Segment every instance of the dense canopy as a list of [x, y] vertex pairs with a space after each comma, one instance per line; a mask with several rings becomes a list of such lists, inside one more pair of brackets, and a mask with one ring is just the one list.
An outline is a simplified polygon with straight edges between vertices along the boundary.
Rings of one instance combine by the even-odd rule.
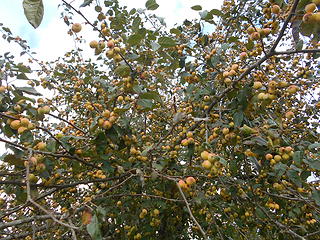
[[[74, 38], [75, 48], [59, 58], [49, 62], [38, 59], [26, 42], [0, 23], [1, 40], [20, 45], [21, 56], [28, 56], [28, 61], [21, 62], [20, 56], [9, 52], [0, 56], [0, 141], [5, 145], [0, 158], [0, 239], [94, 239], [319, 239], [320, 233], [320, 146], [319, 121], [320, 115], [319, 74], [320, 0], [225, 0], [221, 9], [204, 9], [198, 4], [191, 8], [199, 13], [199, 19], [187, 19], [169, 29], [163, 19], [153, 13], [162, 1], [148, 0], [144, 9], [129, 9], [119, 4], [117, 0], [83, 1], [58, 0], [62, 18], [71, 30], [64, 37]], [[23, 0], [23, 5], [26, 18], [35, 29], [40, 25], [43, 17], [43, 0]], [[87, 39], [82, 29], [91, 30], [95, 39]], [[95, 16], [84, 14], [90, 9], [95, 10]]]

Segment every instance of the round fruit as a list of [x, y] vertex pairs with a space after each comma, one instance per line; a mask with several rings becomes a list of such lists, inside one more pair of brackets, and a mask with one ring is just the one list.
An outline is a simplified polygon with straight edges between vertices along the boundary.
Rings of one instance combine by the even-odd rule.
[[305, 9], [306, 13], [310, 13], [314, 12], [314, 11], [317, 7], [315, 3], [309, 3], [311, 4], [307, 4], [305, 7]]
[[96, 40], [92, 40], [94, 41], [91, 41], [89, 45], [90, 45], [90, 48], [97, 48], [98, 46], [98, 42]]
[[257, 81], [255, 83], [254, 81], [253, 87], [254, 89], [258, 89], [262, 87], [263, 86], [261, 82]]
[[114, 48], [114, 44], [115, 46], [114, 41], [114, 39], [113, 41], [112, 39], [107, 42], [107, 47], [110, 48]]
[[21, 124], [20, 120], [14, 120], [10, 123], [10, 127], [15, 130], [17, 130], [21, 125]]
[[205, 169], [210, 169], [212, 166], [211, 162], [207, 160], [206, 160], [202, 163], [202, 167], [207, 168]]
[[279, 14], [281, 9], [280, 8], [278, 5], [273, 5], [271, 9], [271, 12], [274, 14]]
[[186, 183], [184, 182], [186, 181], [180, 180], [179, 179], [178, 185], [182, 188], [187, 188], [188, 187]]
[[76, 33], [80, 32], [82, 28], [81, 24], [79, 23], [74, 23], [72, 26], [72, 31]]
[[187, 177], [186, 179], [186, 183], [189, 185], [191, 185], [195, 183], [196, 182], [195, 178], [191, 177]]

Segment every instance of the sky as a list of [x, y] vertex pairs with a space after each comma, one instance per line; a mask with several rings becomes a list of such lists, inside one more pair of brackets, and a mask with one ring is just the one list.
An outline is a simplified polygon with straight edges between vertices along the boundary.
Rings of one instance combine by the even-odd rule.
[[[68, 28], [67, 26], [60, 17], [61, 9], [58, 9], [58, 4], [61, 0], [43, 0], [45, 11], [43, 20], [40, 26], [35, 30], [28, 22], [24, 15], [22, 4], [22, 0], [1, 0], [0, 5], [0, 23], [1, 23], [10, 28], [14, 35], [20, 36], [23, 39], [27, 40], [32, 49], [39, 54], [37, 58], [44, 59], [55, 59], [74, 47], [73, 39], [67, 34]], [[152, 12], [161, 17], [164, 17], [168, 26], [171, 27], [176, 23], [181, 23], [186, 19], [193, 19], [199, 17], [199, 13], [191, 9], [192, 6], [197, 5], [201, 5], [203, 9], [210, 10], [214, 8], [220, 8], [223, 0], [206, 1], [202, 0], [157, 0], [157, 2], [160, 6], [158, 9]], [[145, 8], [145, 4], [146, 0], [119, 0], [120, 4], [127, 5], [129, 9], [134, 8]], [[5, 52], [9, 49], [12, 50], [12, 45], [7, 44], [0, 40], [0, 54]], [[95, 37], [96, 33], [93, 34], [89, 26], [85, 26], [82, 32], [83, 35]], [[85, 0], [68, 0], [74, 6], [77, 8]], [[85, 12], [88, 7], [80, 9], [91, 19], [95, 19], [96, 15], [93, 15], [92, 12]], [[80, 17], [76, 18], [79, 22], [84, 21]]]

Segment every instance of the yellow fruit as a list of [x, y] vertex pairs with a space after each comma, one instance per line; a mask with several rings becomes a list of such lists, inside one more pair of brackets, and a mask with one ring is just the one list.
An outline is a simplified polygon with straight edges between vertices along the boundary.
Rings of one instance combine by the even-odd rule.
[[263, 86], [261, 82], [257, 81], [255, 83], [254, 81], [253, 87], [254, 89], [258, 89], [262, 87]]
[[195, 183], [196, 182], [195, 178], [191, 177], [187, 177], [186, 179], [186, 183], [189, 185], [191, 185]]
[[309, 3], [311, 4], [307, 4], [305, 7], [305, 11], [308, 13], [310, 13], [314, 12], [314, 11], [317, 7], [315, 3]]
[[249, 35], [253, 33], [254, 31], [255, 33], [255, 31], [254, 27], [250, 26], [249, 28], [248, 26], [247, 32]]
[[15, 130], [19, 130], [18, 129], [21, 125], [21, 124], [20, 120], [14, 120], [10, 123], [10, 127]]
[[230, 132], [229, 128], [223, 128], [222, 131], [223, 134], [225, 135], [229, 133]]
[[6, 87], [4, 86], [0, 86], [0, 93], [4, 93], [6, 89]]
[[91, 41], [89, 45], [90, 45], [90, 48], [97, 48], [98, 46], [98, 42], [96, 40], [92, 40], [94, 41]]
[[275, 161], [277, 162], [281, 161], [282, 157], [279, 155], [275, 155], [274, 158]]
[[287, 92], [291, 94], [292, 94], [296, 93], [299, 89], [300, 88], [295, 85], [291, 85], [287, 88]]
[[77, 33], [81, 31], [82, 27], [80, 23], [75, 23], [71, 26], [73, 27], [71, 28], [73, 32]]
[[112, 127], [112, 123], [110, 121], [106, 120], [105, 122], [104, 120], [102, 127], [105, 129], [110, 129]]
[[207, 160], [205, 160], [204, 162], [203, 160], [202, 167], [203, 167], [207, 169], [210, 169], [212, 166], [211, 162]]
[[38, 178], [33, 174], [29, 174], [29, 181], [32, 183], [34, 183], [38, 181]]
[[37, 144], [37, 148], [40, 150], [44, 150], [46, 147], [46, 143], [42, 142], [40, 142]]
[[288, 119], [292, 119], [294, 117], [294, 113], [291, 111], [289, 111], [285, 113], [285, 117]]
[[154, 209], [153, 212], [155, 216], [156, 214], [156, 216], [160, 214], [160, 211], [158, 209]]
[[286, 153], [284, 154], [282, 154], [282, 159], [287, 160], [291, 159], [290, 158], [290, 156]]
[[27, 128], [22, 126], [20, 127], [19, 127], [17, 131], [18, 131], [18, 134], [22, 134], [23, 132], [27, 130]]
[[122, 102], [124, 100], [123, 96], [118, 96], [117, 100], [118, 102]]
[[209, 153], [207, 151], [203, 151], [202, 153], [201, 151], [201, 158], [204, 160], [208, 160]]
[[315, 14], [310, 13], [306, 13], [303, 17], [303, 19], [302, 19], [304, 23], [309, 24], [313, 23], [314, 21], [315, 23]]

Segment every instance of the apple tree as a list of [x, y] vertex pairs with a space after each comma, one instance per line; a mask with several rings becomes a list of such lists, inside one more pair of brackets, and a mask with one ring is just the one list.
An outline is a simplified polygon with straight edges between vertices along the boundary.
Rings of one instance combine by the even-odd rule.
[[[0, 159], [0, 239], [136, 239], [319, 239], [320, 215], [320, 147], [319, 120], [320, 116], [319, 75], [320, 0], [225, 0], [221, 9], [203, 9], [201, 5], [191, 7], [200, 14], [198, 19], [187, 19], [171, 28], [167, 27], [164, 19], [153, 13], [159, 6], [155, 0], [146, 1], [144, 9], [129, 9], [114, 0], [95, 1], [85, 0], [79, 6], [74, 0], [57, 1], [61, 11], [61, 21], [68, 25], [69, 30], [64, 37], [74, 38], [75, 47], [56, 60], [46, 61], [39, 59], [24, 39], [14, 35], [6, 26], [0, 25], [3, 40], [21, 48], [20, 56], [7, 52], [0, 57], [0, 140], [5, 148]], [[23, 0], [23, 6], [27, 20], [36, 28], [41, 22], [43, 15], [43, 0]], [[83, 33], [84, 29], [91, 31], [94, 37], [88, 39]]]

